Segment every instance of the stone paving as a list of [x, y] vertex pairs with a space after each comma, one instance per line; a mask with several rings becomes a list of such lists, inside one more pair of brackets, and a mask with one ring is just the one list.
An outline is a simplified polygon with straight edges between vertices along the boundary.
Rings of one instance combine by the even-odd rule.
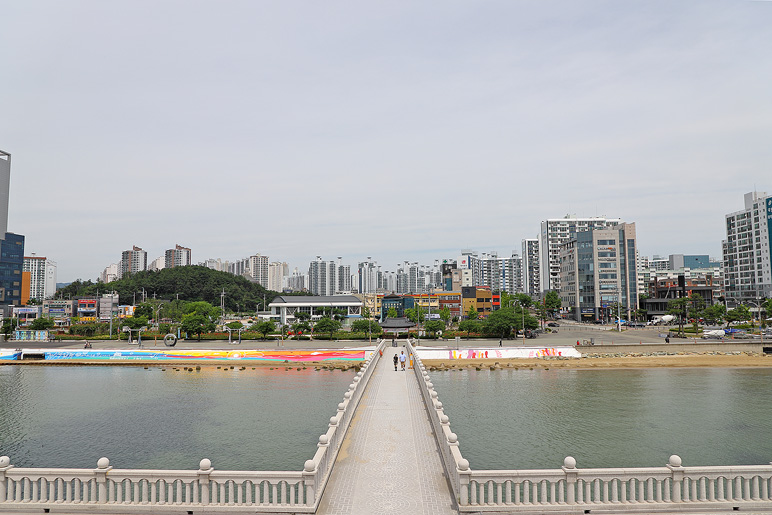
[[350, 427], [325, 490], [317, 513], [324, 515], [412, 514], [437, 515], [458, 513], [449, 484], [446, 479], [437, 446], [413, 370], [394, 371], [392, 359], [395, 353], [399, 354], [403, 347], [386, 347], [382, 358], [373, 374]]

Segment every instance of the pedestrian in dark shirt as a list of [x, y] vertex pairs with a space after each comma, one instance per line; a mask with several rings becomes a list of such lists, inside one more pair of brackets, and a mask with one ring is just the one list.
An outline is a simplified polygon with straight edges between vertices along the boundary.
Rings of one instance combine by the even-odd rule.
[[397, 354], [394, 354], [393, 359], [394, 366], [394, 370], [396, 371], [398, 370], [397, 367], [398, 361], [399, 359]]

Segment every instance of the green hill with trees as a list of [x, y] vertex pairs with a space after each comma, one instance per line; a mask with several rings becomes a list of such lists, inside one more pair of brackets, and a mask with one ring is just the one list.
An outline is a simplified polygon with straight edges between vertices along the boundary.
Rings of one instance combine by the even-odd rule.
[[119, 280], [107, 283], [77, 280], [57, 291], [56, 296], [60, 298], [74, 298], [80, 296], [93, 296], [114, 291], [118, 293], [120, 304], [140, 304], [144, 297], [148, 299], [174, 300], [178, 299], [189, 302], [204, 301], [216, 306], [220, 305], [221, 292], [225, 292], [225, 307], [227, 311], [255, 311], [259, 305], [261, 310], [275, 298], [279, 293], [265, 288], [243, 277], [224, 272], [217, 271], [201, 266], [184, 266], [154, 271], [144, 271], [128, 275]]

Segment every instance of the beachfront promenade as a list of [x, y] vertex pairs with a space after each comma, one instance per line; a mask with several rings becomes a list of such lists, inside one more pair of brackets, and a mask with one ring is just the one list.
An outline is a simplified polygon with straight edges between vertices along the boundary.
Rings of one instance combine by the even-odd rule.
[[[409, 341], [400, 341], [397, 348], [382, 342], [366, 357], [319, 441], [315, 454], [297, 471], [227, 471], [214, 469], [209, 459], [202, 459], [198, 470], [152, 470], [114, 469], [107, 458], [101, 458], [94, 469], [47, 469], [14, 467], [9, 457], [0, 457], [0, 513], [59, 513], [152, 514], [247, 513], [392, 514], [501, 513], [521, 514], [724, 513], [772, 513], [772, 465], [688, 467], [675, 455], [660, 467], [581, 469], [572, 457], [566, 457], [562, 468], [538, 470], [474, 470], [462, 454], [463, 442], [454, 434], [431, 378]], [[403, 350], [413, 358], [414, 367], [394, 372], [392, 356]]]

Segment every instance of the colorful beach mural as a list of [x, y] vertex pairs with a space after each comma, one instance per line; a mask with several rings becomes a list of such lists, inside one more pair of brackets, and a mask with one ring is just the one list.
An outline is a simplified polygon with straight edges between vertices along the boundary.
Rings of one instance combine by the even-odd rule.
[[19, 351], [14, 350], [10, 351], [6, 350], [0, 350], [0, 360], [17, 360], [20, 358], [21, 352]]
[[[148, 350], [141, 349], [129, 350], [60, 349], [53, 350], [41, 349], [29, 349], [22, 352], [43, 355], [46, 361], [76, 360], [81, 361], [218, 361], [234, 360], [255, 361], [306, 362], [339, 361], [363, 361], [374, 352], [374, 347], [351, 349], [281, 350], [276, 351], [266, 350]], [[0, 354], [0, 359], [20, 359], [18, 351], [15, 356]]]
[[561, 346], [559, 347], [528, 347], [506, 348], [497, 347], [489, 348], [443, 349], [424, 347], [418, 347], [416, 350], [421, 359], [518, 359], [553, 357], [581, 357], [581, 355], [573, 346]]

